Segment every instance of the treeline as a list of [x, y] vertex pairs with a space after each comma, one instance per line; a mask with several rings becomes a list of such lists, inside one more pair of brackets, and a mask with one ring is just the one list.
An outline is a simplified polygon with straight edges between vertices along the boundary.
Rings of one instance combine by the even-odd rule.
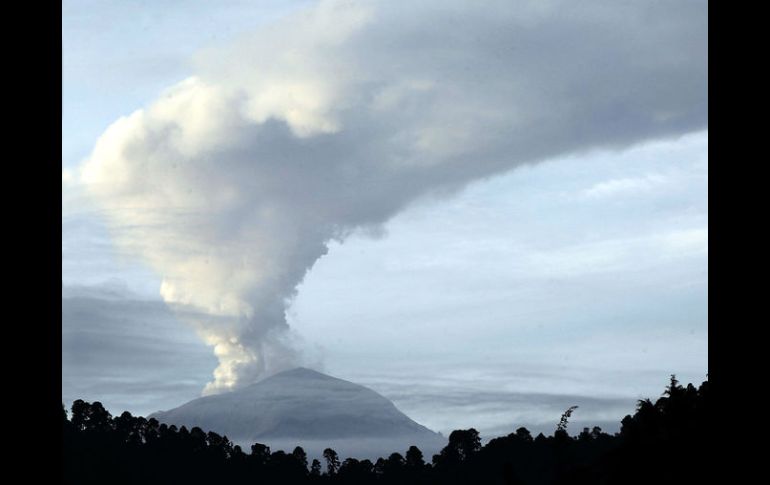
[[258, 442], [246, 451], [215, 432], [163, 424], [154, 419], [133, 416], [127, 412], [113, 418], [99, 402], [89, 403], [79, 400], [73, 403], [69, 419], [62, 405], [64, 483], [72, 484], [203, 484], [226, 483], [249, 484], [622, 484], [649, 483], [697, 483], [707, 478], [710, 465], [708, 457], [714, 431], [710, 416], [708, 380], [696, 388], [691, 384], [682, 387], [673, 375], [661, 398], [639, 401], [635, 413], [623, 418], [619, 434], [609, 435], [596, 426], [571, 437], [566, 430], [571, 409], [566, 412], [552, 436], [533, 435], [523, 426], [507, 436], [494, 439], [482, 447], [478, 432], [473, 428], [451, 432], [446, 447], [428, 461], [417, 447], [411, 446], [403, 455], [397, 452], [374, 461], [349, 458], [342, 461], [333, 449], [324, 450], [324, 464], [315, 459], [310, 464], [304, 450], [298, 446], [291, 452], [273, 451]]

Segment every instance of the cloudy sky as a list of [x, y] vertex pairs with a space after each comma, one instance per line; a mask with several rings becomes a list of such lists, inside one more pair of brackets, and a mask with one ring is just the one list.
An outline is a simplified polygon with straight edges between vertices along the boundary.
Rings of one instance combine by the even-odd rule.
[[571, 422], [613, 429], [638, 398], [658, 396], [672, 372], [685, 382], [705, 380], [707, 369], [708, 201], [707, 2], [493, 2], [425, 1], [416, 6], [377, 1], [146, 2], [64, 1], [63, 6], [62, 234], [63, 400], [100, 400], [112, 411], [144, 414], [178, 405], [202, 394], [234, 389], [291, 366], [303, 365], [373, 387], [418, 422], [441, 432], [474, 425], [487, 438], [522, 426], [550, 433], [566, 407], [580, 405]]

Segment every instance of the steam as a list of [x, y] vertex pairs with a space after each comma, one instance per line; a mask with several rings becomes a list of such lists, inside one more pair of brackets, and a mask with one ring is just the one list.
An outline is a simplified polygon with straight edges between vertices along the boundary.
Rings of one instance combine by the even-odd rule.
[[205, 393], [215, 393], [241, 386], [292, 365], [297, 360], [284, 314], [305, 274], [326, 251], [329, 240], [340, 240], [362, 228], [376, 228], [419, 198], [449, 195], [474, 180], [563, 154], [596, 148], [621, 148], [653, 137], [676, 136], [707, 125], [707, 3], [597, 2], [490, 2], [481, 7], [474, 3], [442, 0], [407, 7], [397, 2], [325, 1], [222, 49], [202, 52], [196, 59], [196, 75], [171, 87], [150, 105], [114, 122], [97, 141], [90, 157], [82, 164], [78, 178], [106, 211], [117, 243], [143, 258], [162, 275], [161, 296], [187, 319], [220, 359]]

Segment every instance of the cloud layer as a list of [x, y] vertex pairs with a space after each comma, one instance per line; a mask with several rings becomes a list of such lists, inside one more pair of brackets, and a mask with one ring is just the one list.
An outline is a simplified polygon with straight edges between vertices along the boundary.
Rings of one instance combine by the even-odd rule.
[[176, 317], [163, 302], [144, 298], [131, 291], [119, 280], [96, 285], [82, 286], [62, 285], [62, 402], [68, 406], [76, 399], [99, 400], [112, 412], [118, 414], [124, 410], [145, 414], [177, 405], [181, 401], [196, 398], [205, 382], [204, 376], [217, 362], [209, 351]]
[[482, 9], [468, 2], [421, 2], [419, 6], [396, 6], [391, 2], [328, 1], [302, 11], [225, 48], [199, 54], [197, 74], [172, 87], [150, 105], [114, 122], [100, 138], [79, 172], [79, 180], [107, 211], [116, 242], [145, 259], [163, 278], [161, 297], [173, 306], [196, 309], [184, 314], [220, 361], [206, 393], [232, 389], [294, 364], [295, 359], [284, 311], [307, 271], [327, 252], [327, 244], [361, 229], [374, 229], [419, 198], [451, 194], [477, 179], [564, 154], [599, 148], [621, 148], [647, 139], [681, 134], [707, 127], [707, 2], [594, 2], [590, 5], [561, 2], [490, 2]]

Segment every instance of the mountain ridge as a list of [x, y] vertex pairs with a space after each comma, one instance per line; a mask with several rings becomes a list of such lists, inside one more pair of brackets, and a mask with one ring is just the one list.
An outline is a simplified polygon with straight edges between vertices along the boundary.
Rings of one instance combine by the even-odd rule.
[[153, 413], [149, 417], [170, 425], [194, 427], [224, 435], [235, 443], [247, 446], [256, 442], [290, 448], [292, 443], [309, 447], [312, 452], [322, 446], [337, 447], [373, 456], [380, 450], [393, 450], [395, 446], [407, 447], [413, 444], [434, 452], [445, 444], [444, 437], [411, 419], [397, 408], [392, 402], [372, 389], [307, 368], [298, 367], [275, 374], [260, 381], [230, 392], [197, 398], [170, 410]]

